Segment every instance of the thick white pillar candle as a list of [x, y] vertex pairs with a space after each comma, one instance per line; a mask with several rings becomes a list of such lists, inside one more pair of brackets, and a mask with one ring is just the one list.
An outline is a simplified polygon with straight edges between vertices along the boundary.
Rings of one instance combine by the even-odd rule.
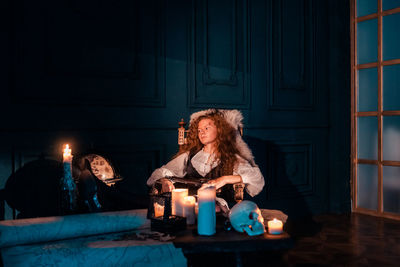
[[186, 221], [188, 225], [194, 224], [195, 222], [195, 197], [191, 196], [188, 196], [184, 197], [184, 216], [186, 217]]
[[172, 192], [171, 197], [171, 201], [172, 215], [184, 216], [184, 197], [187, 196], [188, 196], [188, 189], [173, 189]]
[[268, 221], [268, 230], [269, 234], [281, 234], [283, 231], [283, 225], [282, 221], [278, 220], [274, 218], [273, 220]]
[[215, 186], [209, 186], [198, 190], [198, 235], [211, 235], [215, 234], [216, 230], [216, 215], [215, 208], [216, 190]]

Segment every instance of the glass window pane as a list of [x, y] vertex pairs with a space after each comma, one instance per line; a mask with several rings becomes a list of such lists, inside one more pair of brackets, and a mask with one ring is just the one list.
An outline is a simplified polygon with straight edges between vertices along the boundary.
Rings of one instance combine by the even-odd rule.
[[377, 206], [378, 198], [377, 200], [378, 169], [376, 165], [359, 164], [357, 171], [357, 203], [358, 207], [366, 208], [368, 209], [377, 210]]
[[369, 20], [357, 23], [357, 51], [358, 61], [357, 59], [358, 64], [368, 63], [377, 61], [377, 19], [372, 19], [374, 20]]
[[383, 166], [383, 207], [384, 211], [389, 212], [400, 213], [400, 167], [388, 166]]
[[383, 110], [400, 110], [400, 65], [391, 65], [389, 66], [384, 66], [383, 69]]
[[400, 116], [384, 116], [383, 119], [383, 160], [396, 161], [400, 161]]
[[359, 117], [358, 119], [357, 138], [357, 144], [358, 158], [365, 159], [370, 159], [377, 160], [378, 150], [377, 152], [378, 131], [377, 133], [378, 127], [377, 117]]
[[400, 0], [383, 0], [382, 2], [382, 6], [383, 10], [394, 9], [392, 8], [400, 7]]
[[378, 76], [377, 78], [378, 73], [376, 68], [369, 69], [360, 69], [358, 72], [358, 100], [358, 104], [357, 111], [376, 111], [378, 106]]
[[383, 51], [383, 60], [398, 59], [400, 58], [400, 37], [399, 33], [400, 17], [400, 13], [389, 15], [383, 17], [382, 27], [383, 35], [382, 41]]
[[377, 0], [357, 0], [357, 17], [359, 17], [371, 14], [377, 12]]

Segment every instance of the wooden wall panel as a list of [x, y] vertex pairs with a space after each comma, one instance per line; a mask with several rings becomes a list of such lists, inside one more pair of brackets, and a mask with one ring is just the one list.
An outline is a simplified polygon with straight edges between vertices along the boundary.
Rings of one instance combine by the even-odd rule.
[[17, 102], [33, 102], [67, 104], [85, 103], [90, 104], [144, 106], [161, 107], [165, 105], [165, 16], [163, 9], [166, 1], [160, 0], [152, 1], [122, 1], [117, 3], [111, 2], [100, 4], [93, 2], [50, 1], [15, 3], [13, 11], [15, 15], [15, 87], [12, 93]]
[[[2, 93], [0, 111], [4, 116], [0, 128], [1, 162], [8, 162], [13, 154], [22, 156], [20, 162], [33, 159], [43, 151], [48, 155], [58, 155], [55, 146], [62, 142], [73, 142], [78, 150], [93, 149], [105, 152], [120, 166], [121, 173], [133, 182], [125, 187], [143, 195], [147, 194], [145, 181], [154, 169], [166, 163], [177, 150], [177, 122], [182, 118], [188, 121], [192, 113], [204, 108], [236, 108], [242, 110], [245, 125], [244, 136], [253, 152], [267, 183], [262, 193], [252, 200], [264, 208], [281, 209], [291, 214], [306, 212], [319, 213], [327, 211], [332, 207], [340, 211], [348, 198], [346, 170], [349, 123], [345, 119], [349, 85], [344, 57], [348, 48], [348, 6], [333, 1], [297, 0], [266, 1], [250, 0], [215, 1], [201, 0], [101, 1], [9, 1], [10, 34], [0, 35], [6, 42], [0, 42], [4, 57], [0, 65], [5, 70], [0, 72], [0, 85], [8, 90]], [[0, 178], [3, 185], [13, 167], [2, 164]], [[16, 168], [20, 157], [14, 156]]]
[[328, 172], [329, 161], [326, 155], [328, 148], [328, 131], [325, 129], [314, 129], [295, 129], [290, 130], [274, 129], [261, 129], [255, 130], [251, 129], [246, 137], [246, 141], [252, 149], [256, 162], [259, 166], [265, 178], [266, 185], [262, 192], [255, 198], [259, 205], [268, 208], [280, 209], [295, 217], [310, 214], [323, 212], [327, 208], [328, 202], [328, 191], [327, 182], [329, 178], [329, 170]]
[[315, 77], [314, 68], [316, 59], [315, 50], [316, 26], [313, 3], [313, 0], [284, 0], [270, 2], [271, 6], [268, 10], [268, 15], [272, 20], [270, 31], [272, 39], [272, 46], [268, 46], [271, 56], [269, 64], [272, 64], [272, 85], [268, 100], [268, 109], [273, 110], [312, 110], [314, 103], [314, 96], [315, 92], [314, 81], [318, 77]]
[[248, 19], [249, 21], [249, 9], [247, 0], [225, 1], [194, 0], [192, 3], [192, 15], [188, 38], [189, 38], [189, 52], [188, 56], [189, 74], [189, 107], [207, 107], [211, 106], [244, 108], [248, 108], [250, 87], [249, 78], [248, 38], [249, 30]]

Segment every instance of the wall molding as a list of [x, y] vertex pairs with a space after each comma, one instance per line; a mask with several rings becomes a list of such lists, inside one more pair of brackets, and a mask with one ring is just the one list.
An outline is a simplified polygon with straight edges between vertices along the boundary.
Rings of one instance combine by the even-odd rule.
[[[316, 48], [317, 28], [315, 14], [314, 0], [286, 0], [284, 1], [268, 1], [266, 8], [267, 28], [266, 35], [267, 44], [266, 59], [268, 72], [267, 79], [267, 109], [279, 111], [309, 111], [314, 109], [315, 104], [315, 87], [317, 59], [315, 52]], [[301, 50], [294, 54], [299, 56], [296, 58], [290, 53], [295, 49]]]
[[282, 199], [295, 198], [301, 196], [315, 196], [316, 188], [314, 158], [314, 145], [312, 141], [276, 141], [271, 145], [269, 145], [267, 153], [268, 157], [268, 171], [270, 179], [269, 186], [270, 191], [267, 195], [268, 200]]
[[[247, 109], [250, 105], [250, 81], [249, 37], [250, 33], [249, 14], [249, 5], [248, 0], [238, 0], [232, 1], [233, 5], [229, 7], [217, 7], [213, 6], [216, 2], [205, 0], [192, 0], [192, 10], [190, 19], [188, 23], [188, 104], [190, 108], [200, 108], [212, 106]], [[220, 48], [216, 45], [213, 46], [213, 41], [217, 38], [216, 34], [212, 35], [215, 25], [209, 22], [213, 19], [211, 8], [220, 8], [220, 14], [228, 17], [230, 22], [230, 27], [227, 31], [229, 36], [230, 44], [229, 67], [226, 69], [219, 67], [210, 62], [210, 51]], [[230, 12], [222, 12], [222, 10], [230, 10]], [[243, 62], [239, 66], [238, 62]]]

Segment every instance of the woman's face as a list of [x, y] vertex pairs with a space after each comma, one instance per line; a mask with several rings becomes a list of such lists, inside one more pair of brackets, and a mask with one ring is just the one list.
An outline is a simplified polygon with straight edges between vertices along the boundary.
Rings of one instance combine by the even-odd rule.
[[200, 142], [204, 145], [212, 144], [216, 142], [217, 136], [217, 128], [214, 123], [215, 122], [211, 119], [206, 118], [201, 120], [200, 121], [198, 125], [198, 135]]

